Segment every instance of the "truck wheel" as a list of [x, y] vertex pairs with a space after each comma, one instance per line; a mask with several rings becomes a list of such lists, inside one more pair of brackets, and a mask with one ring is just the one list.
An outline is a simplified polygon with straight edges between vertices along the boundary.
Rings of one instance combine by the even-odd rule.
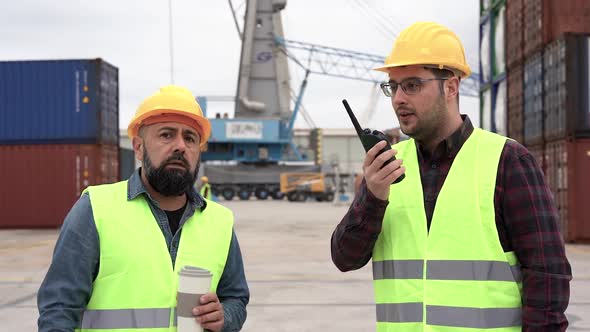
[[269, 196], [270, 194], [268, 190], [264, 187], [258, 187], [255, 191], [255, 195], [258, 199], [262, 200], [266, 200]]
[[300, 202], [305, 202], [309, 196], [310, 195], [306, 192], [303, 191], [298, 193], [296, 200]]
[[226, 187], [221, 190], [221, 194], [224, 198], [226, 200], [231, 201], [233, 198], [235, 194], [235, 192], [233, 188], [229, 187]]
[[293, 191], [286, 194], [288, 201], [292, 202], [297, 201], [298, 195], [299, 194], [295, 191]]
[[239, 189], [238, 194], [238, 198], [239, 196], [240, 200], [247, 200], [249, 199], [251, 195], [251, 191], [250, 190], [246, 188], [241, 188], [243, 189]]
[[216, 196], [220, 196], [219, 187], [214, 185], [212, 185], [211, 188], [212, 194]]
[[332, 202], [334, 199], [335, 198], [334, 193], [330, 192], [327, 193], [326, 192], [323, 198], [323, 200], [328, 202]]
[[270, 196], [271, 196], [273, 200], [282, 200], [285, 196], [286, 195], [282, 192], [278, 190], [270, 192]]

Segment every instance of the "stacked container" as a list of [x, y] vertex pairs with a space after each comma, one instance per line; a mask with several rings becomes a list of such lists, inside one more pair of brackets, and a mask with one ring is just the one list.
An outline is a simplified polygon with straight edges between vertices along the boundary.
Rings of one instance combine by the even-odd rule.
[[586, 33], [590, 32], [590, 2], [586, 0], [563, 0], [559, 1], [551, 0], [524, 0], [524, 52], [526, 56], [534, 52], [544, 49], [547, 44], [561, 37], [564, 32], [578, 33]]
[[546, 179], [554, 195], [555, 202], [560, 213], [563, 236], [571, 242], [577, 241], [586, 242], [590, 240], [590, 213], [588, 207], [588, 201], [590, 178], [590, 139], [583, 139], [570, 138], [548, 142], [545, 153], [547, 164]]
[[507, 86], [507, 95], [508, 99], [507, 108], [508, 127], [507, 136], [512, 138], [519, 142], [524, 143], [524, 70], [523, 66], [524, 36], [524, 22], [523, 18], [524, 12], [524, 0], [509, 0], [506, 4], [506, 36], [505, 43]]
[[524, 95], [523, 91], [524, 87], [523, 80], [524, 78], [522, 66], [517, 66], [507, 71], [507, 116], [508, 120], [507, 127], [507, 136], [510, 137], [519, 142], [524, 142], [524, 137], [523, 135], [524, 131], [523, 126], [524, 122], [523, 115], [523, 106], [524, 104], [523, 99]]
[[523, 133], [524, 139], [524, 143], [528, 146], [544, 145], [543, 122], [544, 114], [543, 81], [543, 57], [541, 51], [533, 54], [525, 60], [524, 67], [524, 76], [523, 80], [524, 86], [524, 104], [523, 109], [524, 129]]
[[586, 34], [565, 33], [545, 46], [544, 53], [544, 102], [545, 106], [544, 127], [544, 138], [546, 142], [545, 158], [547, 165], [546, 170], [547, 180], [554, 194], [561, 218], [564, 236], [571, 241], [590, 241], [590, 211], [584, 202], [590, 194], [590, 178], [587, 173], [590, 168], [590, 107], [589, 103], [590, 85], [589, 55], [588, 48], [590, 37]]
[[590, 136], [590, 111], [589, 96], [590, 92], [589, 57], [589, 50], [590, 34], [566, 34], [546, 46], [544, 54], [544, 70], [546, 79], [544, 83], [545, 97], [544, 138], [548, 141], [558, 140], [570, 136], [581, 138]]
[[[559, 2], [550, 0], [506, 0], [506, 38], [505, 42], [507, 89], [507, 129], [508, 136], [524, 144], [543, 169], [547, 181], [554, 195], [559, 212], [564, 238], [569, 242], [590, 240], [590, 209], [585, 208], [582, 200], [590, 195], [590, 179], [584, 171], [590, 169], [590, 71], [589, 66], [590, 0], [564, 0]], [[501, 6], [502, 1], [490, 3], [489, 9]]]
[[87, 60], [32, 61], [16, 61], [0, 62], [0, 181], [3, 185], [0, 195], [0, 228], [31, 228], [60, 226], [67, 213], [86, 187], [90, 185], [115, 182], [119, 179], [118, 90], [118, 69], [101, 59]]

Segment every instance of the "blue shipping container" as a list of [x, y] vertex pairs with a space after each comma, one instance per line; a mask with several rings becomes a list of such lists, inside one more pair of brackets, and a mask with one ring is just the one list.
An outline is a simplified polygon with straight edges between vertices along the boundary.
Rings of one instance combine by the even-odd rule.
[[119, 140], [118, 130], [119, 108], [118, 73], [117, 68], [100, 59], [86, 60], [24, 61], [12, 61], [0, 62], [0, 144], [50, 144], [61, 143], [84, 144], [118, 144]]

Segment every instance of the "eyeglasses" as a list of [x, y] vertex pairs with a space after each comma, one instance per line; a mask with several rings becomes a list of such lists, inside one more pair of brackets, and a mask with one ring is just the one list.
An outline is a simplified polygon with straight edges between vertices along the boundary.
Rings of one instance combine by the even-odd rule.
[[407, 95], [414, 95], [420, 92], [425, 82], [436, 80], [444, 81], [449, 78], [407, 78], [398, 83], [394, 81], [390, 81], [385, 83], [380, 84], [382, 90], [386, 97], [390, 97], [396, 94], [399, 85], [402, 89]]

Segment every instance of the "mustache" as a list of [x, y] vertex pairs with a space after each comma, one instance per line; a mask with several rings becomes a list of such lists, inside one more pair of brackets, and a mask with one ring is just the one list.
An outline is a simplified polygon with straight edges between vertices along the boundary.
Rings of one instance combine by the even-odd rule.
[[415, 110], [411, 108], [405, 106], [401, 106], [395, 109], [397, 115], [400, 115], [402, 112], [408, 114], [414, 114], [415, 112]]
[[179, 162], [183, 165], [182, 166], [188, 169], [189, 168], [189, 164], [187, 160], [185, 158], [182, 153], [175, 153], [164, 161], [164, 165], [171, 164], [175, 164]]

